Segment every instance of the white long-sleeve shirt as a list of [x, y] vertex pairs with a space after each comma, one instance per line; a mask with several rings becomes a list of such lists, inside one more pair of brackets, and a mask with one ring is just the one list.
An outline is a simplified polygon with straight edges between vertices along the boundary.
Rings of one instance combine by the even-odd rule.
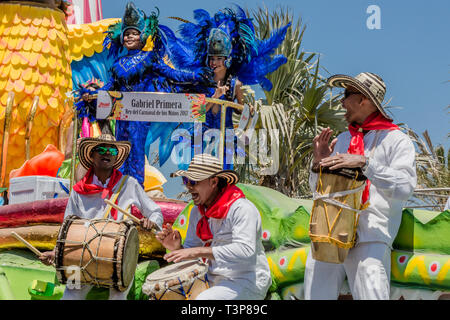
[[[264, 251], [261, 239], [261, 218], [259, 212], [252, 202], [244, 198], [235, 201], [231, 206], [225, 219], [221, 219], [209, 218], [208, 222], [213, 236], [213, 240], [211, 244], [214, 259], [208, 262], [210, 263], [208, 274], [212, 276], [219, 276], [234, 280], [246, 287], [254, 287], [260, 292], [266, 292], [270, 286], [271, 282], [271, 278], [269, 266]], [[188, 228], [183, 248], [201, 247], [204, 245], [202, 241], [196, 234], [196, 228], [201, 215], [196, 205], [191, 211], [190, 215]]]
[[[133, 204], [141, 211], [142, 215], [148, 218], [162, 228], [163, 218], [160, 207], [152, 200], [146, 194], [135, 178], [128, 176], [128, 177], [123, 186], [118, 197], [118, 204], [121, 208], [128, 209]], [[65, 212], [64, 219], [69, 215], [75, 215], [85, 219], [100, 219], [104, 217], [106, 205], [107, 205], [101, 197], [102, 193], [82, 195], [72, 190]], [[113, 194], [117, 191], [122, 181], [126, 177], [124, 177], [112, 188]], [[124, 216], [122, 212], [118, 211], [117, 216], [117, 221], [123, 220]], [[102, 184], [94, 174], [93, 183], [102, 186]], [[111, 218], [110, 213], [108, 218]], [[107, 186], [108, 181], [106, 181]]]
[[[362, 172], [371, 182], [369, 193], [369, 207], [360, 213], [359, 223], [357, 228], [358, 242], [383, 242], [391, 246], [397, 234], [401, 222], [403, 205], [412, 194], [417, 183], [415, 160], [415, 150], [413, 144], [408, 136], [399, 130], [373, 130], [364, 135], [365, 156], [369, 158], [369, 166]], [[339, 135], [332, 155], [338, 153], [347, 153], [352, 134], [347, 131]], [[318, 174], [311, 172], [309, 181], [312, 192], [316, 190]]]

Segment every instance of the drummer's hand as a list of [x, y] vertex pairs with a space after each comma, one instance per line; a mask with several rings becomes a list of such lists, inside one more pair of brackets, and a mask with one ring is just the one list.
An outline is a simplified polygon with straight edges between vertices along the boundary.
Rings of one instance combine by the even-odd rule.
[[143, 229], [148, 230], [150, 230], [154, 228], [157, 229], [157, 227], [156, 223], [152, 221], [148, 218], [142, 218], [140, 221], [140, 223]]
[[173, 251], [172, 251], [164, 255], [164, 259], [169, 262], [174, 262], [176, 263], [185, 260], [190, 260], [200, 258], [204, 258], [213, 259], [212, 248], [210, 247], [196, 247], [192, 248], [181, 249]]
[[51, 251], [47, 251], [42, 253], [42, 255], [37, 258], [44, 264], [50, 266], [48, 265], [53, 265], [55, 260], [55, 251], [53, 250]]
[[166, 248], [172, 251], [172, 250], [176, 250], [181, 248], [181, 236], [178, 230], [173, 230], [171, 225], [169, 224], [165, 224], [167, 225], [163, 225], [163, 230], [157, 233], [156, 235], [156, 239]]
[[336, 143], [337, 142], [337, 138], [333, 139], [333, 140], [330, 145], [329, 142], [333, 132], [330, 128], [327, 128], [322, 130], [320, 134], [315, 136], [313, 140], [313, 149], [314, 163], [317, 164], [323, 159], [330, 156], [330, 155], [333, 151]]
[[342, 154], [337, 153], [336, 155], [322, 159], [319, 164], [324, 167], [328, 167], [332, 170], [342, 168], [359, 168], [364, 166], [366, 162], [366, 157], [361, 155], [351, 154], [346, 153]]

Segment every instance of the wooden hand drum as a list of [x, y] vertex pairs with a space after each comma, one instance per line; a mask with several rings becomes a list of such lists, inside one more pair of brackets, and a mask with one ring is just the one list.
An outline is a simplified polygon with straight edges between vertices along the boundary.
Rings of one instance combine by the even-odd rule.
[[312, 242], [311, 245], [312, 257], [317, 260], [332, 263], [343, 263], [348, 254], [348, 250], [354, 245], [358, 220], [358, 214], [361, 208], [361, 198], [367, 178], [363, 175], [360, 169], [345, 168], [336, 170], [330, 170], [326, 168], [320, 168], [317, 186], [317, 190], [314, 194], [314, 201], [311, 213], [309, 234]]
[[101, 287], [115, 288], [120, 291], [125, 291], [133, 280], [138, 259], [139, 249], [139, 239], [136, 227], [130, 221], [117, 221], [106, 219], [97, 219], [89, 220], [80, 218], [76, 216], [69, 216], [64, 221], [60, 229], [55, 250], [55, 261], [57, 276], [60, 282], [65, 284], [69, 281], [78, 281], [73, 277], [78, 275], [74, 270], [79, 272], [79, 282], [83, 284], [89, 284]]
[[209, 288], [209, 283], [207, 277], [208, 265], [200, 260], [189, 260], [171, 264], [148, 275], [146, 281], [142, 287], [142, 291], [150, 297], [150, 300], [194, 300], [200, 293]]

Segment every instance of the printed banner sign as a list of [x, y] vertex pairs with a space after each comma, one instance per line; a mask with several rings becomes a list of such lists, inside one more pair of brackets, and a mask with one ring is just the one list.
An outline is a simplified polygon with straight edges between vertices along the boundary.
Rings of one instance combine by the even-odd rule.
[[196, 121], [205, 122], [205, 108], [206, 106], [205, 95], [201, 94], [165, 93], [102, 91], [98, 91], [97, 106], [97, 111], [96, 115], [97, 119], [110, 119], [130, 121], [159, 122], [192, 122]]

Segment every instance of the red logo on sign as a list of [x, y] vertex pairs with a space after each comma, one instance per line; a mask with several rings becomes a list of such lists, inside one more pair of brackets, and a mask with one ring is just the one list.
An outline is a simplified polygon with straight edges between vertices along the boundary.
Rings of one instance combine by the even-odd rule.
[[101, 102], [98, 104], [98, 108], [110, 108], [110, 103]]

